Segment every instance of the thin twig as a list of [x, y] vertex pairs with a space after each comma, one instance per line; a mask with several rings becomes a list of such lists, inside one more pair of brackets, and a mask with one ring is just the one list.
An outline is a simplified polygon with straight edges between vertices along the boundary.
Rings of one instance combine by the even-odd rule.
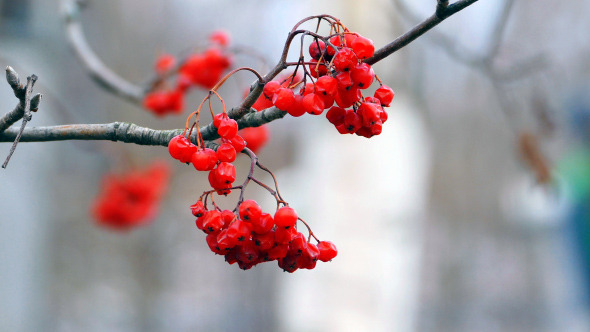
[[27, 78], [27, 84], [25, 89], [24, 104], [24, 108], [21, 126], [18, 134], [15, 139], [8, 155], [5, 161], [1, 167], [5, 169], [11, 158], [20, 140], [27, 123], [29, 121], [32, 119], [31, 108], [31, 99], [32, 89], [37, 79], [37, 75], [32, 75]]

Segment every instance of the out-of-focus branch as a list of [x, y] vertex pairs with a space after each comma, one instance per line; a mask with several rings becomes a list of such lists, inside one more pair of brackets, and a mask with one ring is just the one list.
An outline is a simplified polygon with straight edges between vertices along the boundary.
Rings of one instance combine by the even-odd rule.
[[422, 22], [418, 24], [404, 34], [375, 52], [375, 54], [371, 57], [363, 61], [371, 65], [387, 57], [416, 39], [446, 19], [459, 11], [464, 9], [477, 1], [478, 0], [461, 0], [449, 5], [441, 5], [441, 2], [438, 2], [436, 13]]
[[63, 4], [64, 20], [65, 18], [67, 40], [77, 56], [94, 81], [101, 86], [110, 92], [136, 104], [140, 104], [144, 96], [144, 92], [142, 88], [127, 81], [108, 68], [95, 53], [89, 45], [84, 35], [79, 16], [80, 12], [80, 3], [76, 0], [64, 0]]

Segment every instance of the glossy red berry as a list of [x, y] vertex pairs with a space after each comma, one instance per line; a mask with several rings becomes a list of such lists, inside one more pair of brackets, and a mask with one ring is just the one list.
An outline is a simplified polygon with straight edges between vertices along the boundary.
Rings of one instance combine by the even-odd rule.
[[240, 204], [239, 211], [239, 216], [245, 221], [256, 223], [260, 219], [262, 211], [260, 206], [253, 200], [246, 200]]
[[281, 88], [281, 84], [279, 82], [275, 81], [271, 81], [267, 83], [266, 83], [263, 89], [263, 95], [271, 101], [273, 97], [276, 92]]
[[265, 232], [267, 233], [259, 234], [254, 234], [253, 237], [254, 244], [258, 247], [258, 249], [262, 251], [266, 251], [270, 249], [274, 246], [275, 242], [275, 236], [274, 232]]
[[202, 201], [200, 200], [194, 204], [190, 206], [191, 211], [194, 216], [198, 218], [204, 215], [205, 212], [207, 211]]
[[[331, 37], [329, 40], [330, 43], [337, 48], [340, 48], [341, 46], [341, 40], [339, 35], [338, 35]], [[336, 53], [337, 51], [338, 50], [333, 47], [329, 45], [327, 47], [327, 54], [330, 56], [334, 56]]]
[[207, 148], [200, 150], [195, 152], [192, 156], [191, 161], [196, 170], [203, 171], [208, 171], [213, 169], [217, 163], [218, 159], [216, 152], [214, 150]]
[[293, 227], [286, 228], [280, 227], [275, 230], [275, 241], [280, 244], [287, 244], [296, 236], [297, 232], [297, 230]]
[[208, 234], [218, 232], [223, 227], [224, 223], [222, 217], [221, 212], [215, 210], [211, 210], [206, 213], [203, 217], [202, 226], [203, 231]]
[[273, 104], [278, 108], [281, 110], [286, 111], [289, 107], [294, 102], [295, 98], [294, 94], [292, 90], [287, 88], [279, 88], [273, 97]]
[[352, 49], [347, 47], [343, 47], [343, 48], [339, 50], [336, 54], [333, 59], [333, 64], [335, 69], [340, 72], [345, 71], [349, 71], [357, 65], [358, 61], [356, 55]]
[[327, 262], [331, 260], [336, 257], [338, 252], [336, 247], [332, 242], [328, 241], [322, 241], [318, 243], [317, 247], [319, 250], [319, 257], [317, 258], [323, 262]]
[[292, 104], [286, 109], [287, 113], [294, 117], [299, 117], [306, 113], [306, 111], [304, 107], [303, 106], [303, 100], [304, 96], [298, 94], [294, 96], [294, 100]]
[[288, 206], [285, 206], [278, 209], [275, 214], [274, 219], [276, 225], [281, 228], [289, 228], [293, 226], [297, 223], [298, 216], [294, 209]]
[[304, 235], [300, 232], [298, 232], [293, 238], [289, 245], [289, 252], [290, 254], [299, 255], [303, 253], [303, 251], [307, 249], [308, 242], [307, 241]]
[[355, 67], [351, 71], [351, 77], [356, 86], [361, 89], [366, 89], [374, 82], [375, 74], [371, 66], [365, 63], [361, 63]]
[[251, 221], [253, 228], [253, 232], [257, 234], [262, 234], [270, 232], [274, 226], [275, 225], [274, 220], [270, 214], [266, 213], [261, 213], [260, 217], [257, 220], [255, 219]]
[[219, 183], [226, 184], [230, 184], [234, 182], [236, 177], [236, 171], [234, 165], [230, 163], [226, 162], [221, 162], [217, 167], [215, 170], [215, 176], [218, 182]]
[[312, 76], [312, 77], [316, 78], [321, 77], [327, 74], [328, 73], [328, 69], [326, 65], [322, 63], [318, 63], [318, 61], [313, 59], [310, 62], [309, 67], [309, 71]]
[[380, 106], [376, 105], [377, 104], [362, 102], [358, 108], [357, 111], [362, 120], [362, 125], [365, 127], [370, 127], [374, 124], [379, 121], [380, 123]]
[[170, 154], [173, 158], [185, 163], [190, 162], [193, 154], [198, 148], [190, 142], [187, 138], [182, 135], [179, 135], [174, 137], [169, 141], [168, 148]]
[[309, 48], [309, 52], [311, 57], [316, 60], [319, 60], [322, 54], [325, 50], [326, 48], [325, 44], [322, 40], [316, 39], [314, 39], [310, 45]]
[[386, 107], [389, 107], [394, 97], [394, 92], [390, 87], [386, 85], [383, 85], [377, 89], [374, 94], [374, 97], [380, 100], [382, 105]]
[[338, 90], [338, 83], [337, 79], [331, 76], [321, 76], [316, 82], [315, 88], [317, 94], [327, 95], [331, 96], [335, 96], [337, 94]]
[[206, 240], [207, 244], [212, 252], [222, 255], [225, 254], [225, 251], [223, 251], [219, 248], [217, 240], [218, 233], [211, 233], [206, 236]]
[[233, 162], [236, 158], [236, 151], [234, 147], [229, 143], [222, 143], [218, 148], [216, 152], [217, 154], [218, 160], [222, 162]]
[[234, 239], [235, 241], [242, 242], [250, 239], [251, 235], [251, 225], [241, 220], [235, 220], [227, 229], [227, 235], [230, 239]]
[[238, 125], [236, 121], [232, 119], [227, 118], [222, 120], [221, 120], [220, 124], [218, 128], [218, 133], [220, 137], [224, 138], [229, 139], [237, 135], [238, 129]]
[[316, 94], [315, 93], [311, 93], [303, 97], [302, 103], [304, 110], [308, 113], [314, 115], [319, 115], [323, 112], [324, 108], [324, 104], [322, 98]]
[[246, 146], [246, 143], [244, 139], [239, 135], [235, 135], [229, 139], [228, 140], [230, 144], [234, 147], [237, 153], [241, 152]]
[[353, 50], [359, 59], [365, 59], [373, 56], [375, 49], [373, 41], [369, 39], [362, 36], [357, 36], [349, 45]]
[[330, 123], [336, 125], [340, 124], [344, 122], [344, 117], [346, 113], [346, 109], [336, 106], [334, 106], [330, 108], [326, 114], [326, 116]]

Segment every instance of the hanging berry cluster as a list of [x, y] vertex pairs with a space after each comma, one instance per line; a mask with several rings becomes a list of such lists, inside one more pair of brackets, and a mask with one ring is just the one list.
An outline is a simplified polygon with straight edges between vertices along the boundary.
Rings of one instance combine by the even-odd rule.
[[[355, 134], [369, 138], [382, 132], [382, 125], [389, 118], [383, 107], [389, 107], [394, 97], [393, 90], [381, 82], [370, 65], [362, 61], [374, 55], [375, 48], [372, 41], [355, 32], [351, 32], [339, 21], [327, 15], [322, 15], [317, 23], [329, 22], [331, 34], [325, 37], [318, 35], [317, 32], [304, 31], [301, 37], [311, 36], [312, 41], [309, 47], [309, 55], [311, 59], [306, 60], [303, 54], [303, 41], [298, 62], [286, 64], [295, 67], [295, 73], [283, 81], [271, 81], [265, 84], [262, 94], [254, 105], [260, 108], [275, 106], [295, 117], [305, 114], [320, 115], [327, 109], [326, 117], [341, 134]], [[372, 96], [364, 96], [362, 91], [369, 88], [376, 79], [380, 84]], [[296, 74], [300, 68], [303, 72], [302, 77]]]
[[[227, 49], [230, 42], [230, 36], [225, 32], [221, 31], [217, 31], [212, 33], [209, 37], [210, 46], [203, 52], [192, 54], [184, 59], [181, 64], [177, 64], [177, 60], [173, 55], [167, 54], [160, 56], [157, 60], [155, 66], [155, 71], [159, 78], [156, 84], [156, 89], [146, 94], [143, 103], [145, 108], [151, 111], [158, 116], [163, 116], [171, 113], [178, 114], [182, 112], [184, 108], [184, 98], [186, 94], [192, 86], [196, 86], [206, 89], [211, 89], [220, 79], [225, 71], [231, 66], [232, 58]], [[178, 73], [177, 79], [173, 88], [168, 87], [165, 83], [165, 79], [168, 75]]]
[[166, 190], [170, 171], [167, 165], [161, 162], [155, 162], [147, 168], [143, 170], [139, 170], [135, 169], [120, 175], [109, 174], [104, 177], [101, 190], [92, 207], [92, 213], [99, 225], [118, 230], [128, 230], [134, 227], [143, 225], [150, 221], [156, 214], [163, 194]]
[[[275, 176], [271, 171], [259, 163], [258, 158], [250, 149], [246, 148], [244, 140], [238, 133], [238, 123], [227, 115], [223, 99], [215, 92], [216, 88], [224, 82], [226, 78], [213, 88], [194, 113], [189, 116], [183, 134], [174, 137], [169, 143], [168, 148], [171, 156], [183, 163], [190, 163], [199, 171], [208, 172], [208, 177], [212, 190], [205, 191], [190, 208], [196, 218], [196, 227], [207, 234], [206, 241], [211, 251], [224, 256], [229, 265], [236, 263], [241, 268], [246, 270], [260, 263], [272, 261], [277, 261], [280, 268], [291, 273], [298, 269], [314, 269], [318, 260], [326, 262], [334, 258], [337, 253], [335, 245], [328, 241], [319, 241], [308, 226], [281, 196]], [[220, 98], [224, 111], [215, 115], [209, 103], [214, 125], [221, 139], [215, 150], [207, 147], [198, 128], [200, 112], [204, 104], [213, 94]], [[250, 182], [254, 182], [266, 190], [276, 199], [277, 207], [274, 214], [263, 212], [260, 206], [253, 200], [244, 200], [244, 191]], [[236, 170], [232, 163], [240, 151], [251, 158], [250, 172], [242, 184], [234, 185], [236, 178]], [[240, 195], [234, 210], [222, 209], [215, 203], [214, 195], [229, 195], [234, 190], [240, 190]], [[274, 181], [274, 189], [254, 177], [254, 172], [257, 168], [269, 173]], [[192, 128], [197, 127], [196, 145], [186, 137], [192, 115], [196, 117], [187, 137], [192, 137]], [[308, 237], [298, 231], [298, 220], [308, 229]], [[312, 237], [317, 243], [311, 242]]]

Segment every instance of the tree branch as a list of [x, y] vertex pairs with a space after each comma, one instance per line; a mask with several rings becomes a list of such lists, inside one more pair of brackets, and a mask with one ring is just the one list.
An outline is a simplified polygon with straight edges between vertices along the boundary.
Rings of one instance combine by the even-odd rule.
[[[175, 136], [183, 133], [184, 129], [159, 130], [143, 127], [134, 124], [121, 122], [115, 122], [106, 124], [78, 124], [27, 128], [22, 132], [21, 142], [43, 142], [73, 140], [105, 140], [119, 142], [132, 143], [140, 145], [154, 145], [167, 146], [169, 141]], [[238, 121], [239, 128], [256, 127], [283, 117], [287, 113], [274, 107], [258, 112], [251, 112]], [[211, 124], [200, 129], [203, 139], [209, 141], [219, 138], [215, 129], [210, 129]], [[9, 129], [0, 134], [0, 142], [9, 142], [14, 140], [18, 136], [19, 131], [15, 129]], [[192, 142], [196, 142], [196, 130], [194, 130], [191, 137]]]
[[368, 64], [372, 65], [381, 60], [382, 60], [413, 41], [449, 17], [461, 10], [478, 1], [479, 0], [461, 0], [447, 6], [437, 5], [437, 12], [424, 21], [420, 23], [404, 34], [375, 52], [375, 53], [371, 58], [367, 58], [364, 62]]
[[143, 89], [127, 81], [108, 68], [100, 59], [91, 48], [86, 40], [82, 27], [79, 20], [80, 8], [80, 3], [75, 0], [63, 0], [63, 6], [67, 39], [70, 45], [79, 59], [94, 81], [107, 90], [135, 104], [141, 104], [144, 94]]

